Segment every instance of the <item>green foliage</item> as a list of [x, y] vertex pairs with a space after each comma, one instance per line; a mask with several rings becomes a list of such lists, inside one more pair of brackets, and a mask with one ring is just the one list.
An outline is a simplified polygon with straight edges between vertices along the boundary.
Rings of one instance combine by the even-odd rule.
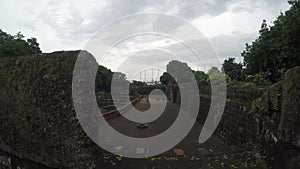
[[8, 35], [5, 31], [4, 33], [0, 28], [0, 43], [1, 45], [5, 42], [13, 39], [13, 36], [9, 34]]
[[226, 74], [227, 75], [231, 78], [229, 79], [236, 80], [242, 80], [242, 64], [240, 63], [236, 63], [234, 62], [235, 58], [228, 58], [230, 59], [225, 59], [223, 64], [222, 65], [223, 70]]
[[179, 90], [177, 93], [176, 91], [176, 104], [180, 105], [181, 103], [181, 94]]
[[127, 79], [125, 74], [120, 72], [114, 72], [113, 77], [114, 80], [119, 81], [123, 81]]
[[132, 80], [134, 81], [131, 83], [131, 86], [145, 86], [148, 85], [144, 82]]
[[105, 93], [110, 93], [111, 91], [111, 82], [114, 77], [114, 80], [121, 83], [126, 82], [126, 83], [128, 82], [126, 79], [126, 75], [120, 72], [113, 72], [105, 67], [100, 65], [98, 68], [95, 81], [95, 87], [96, 91], [101, 91]]
[[269, 27], [266, 22], [266, 20], [263, 21], [261, 28], [259, 32], [259, 37], [251, 44], [246, 44], [246, 48], [241, 54], [244, 58], [244, 63], [246, 67], [247, 74], [254, 75], [260, 72], [269, 72], [268, 76], [267, 78], [274, 82], [280, 79], [284, 71], [295, 66], [300, 65], [300, 11], [300, 4], [298, 0], [296, 1], [289, 1], [291, 8], [283, 14], [282, 12], [274, 22], [274, 25]]
[[205, 72], [201, 71], [195, 71], [193, 72], [195, 77], [197, 81], [207, 81], [209, 77]]
[[145, 95], [149, 95], [152, 91], [156, 89], [161, 89], [159, 90], [165, 91], [165, 86], [164, 86], [160, 84], [155, 84], [157, 85], [150, 85], [140, 86], [136, 86], [136, 93], [134, 93], [133, 88], [131, 92], [133, 92], [132, 95], [137, 94]]
[[261, 73], [263, 72], [253, 75], [247, 75], [246, 77], [246, 81], [252, 83], [256, 84], [257, 85], [269, 85], [272, 83], [268, 80], [267, 75], [267, 73]]
[[137, 81], [134, 80], [131, 84], [130, 82], [130, 95], [137, 96], [139, 93], [140, 88], [145, 87], [143, 86], [147, 86], [147, 84], [145, 82]]
[[178, 61], [176, 60], [171, 60], [167, 65], [167, 72], [171, 75], [176, 76], [174, 77], [175, 81], [182, 82], [188, 82], [192, 80], [190, 74], [191, 68], [186, 64], [188, 63]]
[[108, 69], [105, 67], [100, 65], [98, 68], [96, 76], [95, 84], [97, 85], [95, 87], [96, 91], [101, 91], [110, 92], [111, 90], [111, 82], [113, 74], [113, 72], [109, 69]]
[[[161, 84], [165, 85], [166, 86], [172, 84], [176, 84], [176, 83], [175, 79], [169, 74], [172, 72], [172, 74], [176, 74], [180, 75], [175, 78], [179, 79], [177, 78], [183, 78], [179, 80], [185, 81], [189, 81], [192, 80], [187, 77], [189, 77], [188, 75], [184, 75], [184, 72], [186, 72], [186, 70], [191, 70], [197, 82], [205, 82], [209, 81], [209, 75], [202, 71], [195, 71], [190, 68], [187, 64], [176, 60], [172, 60], [174, 61], [169, 62], [167, 66], [167, 71], [169, 72], [164, 72], [160, 79]], [[218, 71], [220, 72], [219, 69]]]
[[170, 74], [166, 72], [164, 72], [162, 76], [161, 75], [160, 80], [161, 84], [167, 85], [173, 81], [174, 81], [174, 80]]
[[22, 32], [18, 32], [17, 35], [13, 36], [4, 32], [0, 29], [0, 57], [8, 57], [21, 56], [35, 54], [41, 53], [41, 51], [39, 47], [39, 45], [36, 38], [31, 38], [26, 40], [23, 40], [24, 36], [20, 33]]
[[208, 71], [208, 75], [219, 74], [220, 72], [220, 71], [217, 67], [213, 67]]
[[214, 80], [217, 81], [217, 80], [222, 78], [226, 78], [226, 75], [220, 71], [217, 67], [212, 67], [208, 72], [209, 79], [207, 79], [207, 82]]
[[232, 80], [230, 76], [226, 74], [225, 75], [225, 79], [227, 84], [232, 82]]

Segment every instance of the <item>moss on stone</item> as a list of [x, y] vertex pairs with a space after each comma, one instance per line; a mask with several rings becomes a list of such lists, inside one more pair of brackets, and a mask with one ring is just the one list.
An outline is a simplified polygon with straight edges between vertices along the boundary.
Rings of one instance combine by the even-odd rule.
[[[0, 63], [0, 103], [1, 107], [0, 118], [0, 131], [6, 130], [5, 134], [1, 133], [0, 138], [1, 143], [0, 148], [17, 156], [23, 156], [30, 160], [52, 167], [75, 168], [88, 168], [96, 164], [97, 160], [100, 156], [96, 155], [100, 148], [92, 142], [85, 134], [76, 118], [76, 114], [73, 108], [72, 93], [72, 78], [75, 62], [80, 51], [62, 51], [48, 54], [42, 54], [27, 56], [8, 58], [1, 58]], [[83, 153], [86, 157], [86, 159], [79, 158]]]

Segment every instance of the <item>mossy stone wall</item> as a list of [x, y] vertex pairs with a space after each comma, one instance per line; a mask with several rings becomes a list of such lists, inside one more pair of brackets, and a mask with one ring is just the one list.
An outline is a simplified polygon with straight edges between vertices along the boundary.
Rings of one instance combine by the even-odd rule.
[[100, 149], [90, 140], [82, 129], [79, 123], [73, 107], [72, 96], [72, 75], [75, 62], [80, 51], [63, 51], [46, 54], [0, 59], [0, 142], [0, 149], [17, 156], [56, 168], [70, 168], [84, 169], [96, 167], [97, 160], [101, 157]]

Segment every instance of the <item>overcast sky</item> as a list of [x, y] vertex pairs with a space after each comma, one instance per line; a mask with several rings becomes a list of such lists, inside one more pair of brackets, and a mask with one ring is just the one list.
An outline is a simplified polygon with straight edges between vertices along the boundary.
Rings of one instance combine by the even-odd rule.
[[[53, 0], [28, 0], [24, 1], [14, 0], [0, 0], [0, 29], [9, 33], [14, 34], [20, 31], [27, 37], [36, 37], [43, 52], [50, 52], [60, 50], [72, 50], [83, 49], [88, 40], [105, 24], [124, 16], [144, 12], [157, 12], [177, 16], [187, 21], [200, 30], [211, 42], [219, 54], [221, 59], [232, 57], [239, 57], [246, 43], [254, 40], [257, 35], [263, 19], [266, 19], [269, 24], [279, 15], [280, 11], [284, 12], [290, 7], [285, 0], [156, 0], [76, 0], [72, 1], [62, 0], [57, 1]], [[157, 37], [155, 45], [160, 44], [164, 40]], [[127, 45], [134, 43], [141, 40], [127, 40]], [[124, 43], [122, 49], [116, 52], [124, 51]], [[159, 63], [162, 60], [157, 59]], [[162, 53], [160, 52], [151, 52], [154, 53]], [[238, 58], [239, 62], [242, 59]]]

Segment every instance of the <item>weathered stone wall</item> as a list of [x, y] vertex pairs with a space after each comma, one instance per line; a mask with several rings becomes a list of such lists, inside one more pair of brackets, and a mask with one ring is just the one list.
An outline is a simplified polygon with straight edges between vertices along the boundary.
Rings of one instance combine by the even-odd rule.
[[95, 168], [97, 161], [101, 156], [100, 150], [86, 135], [79, 123], [73, 107], [72, 96], [72, 77], [74, 65], [80, 51], [72, 51], [68, 52], [59, 52], [14, 58], [1, 59], [0, 64], [0, 149], [16, 156], [37, 162], [55, 168], [75, 168], [80, 169]]
[[[281, 169], [286, 168], [294, 169], [295, 168], [300, 168], [300, 104], [300, 67], [296, 67], [287, 71], [283, 80], [267, 88], [263, 87], [250, 87], [232, 86], [228, 87], [226, 106], [222, 119], [215, 133], [225, 142], [229, 144], [241, 144], [250, 143], [258, 149], [271, 168]], [[205, 94], [202, 94], [198, 119], [199, 123], [204, 123], [208, 111], [210, 106], [210, 97], [209, 92]]]
[[[266, 89], [265, 87], [246, 87], [230, 86], [227, 90], [227, 98], [223, 115], [218, 127], [215, 132], [223, 142], [230, 144], [242, 144], [250, 142], [254, 140], [258, 131], [259, 125], [257, 121], [251, 112], [251, 101], [255, 98], [260, 97]], [[207, 114], [211, 105], [210, 94], [201, 94], [200, 103], [200, 108], [198, 118], [199, 123], [204, 124]]]
[[[218, 132], [223, 134], [223, 132], [229, 133], [239, 129], [235, 132], [241, 134], [233, 134], [237, 140], [244, 140], [242, 139], [238, 139], [240, 135], [246, 141], [247, 135], [258, 134], [259, 136], [262, 132], [266, 132], [265, 135], [274, 141], [281, 141], [300, 147], [300, 104], [300, 67], [296, 67], [287, 71], [283, 80], [267, 88], [263, 87], [246, 87], [232, 86], [228, 87], [227, 96], [227, 100], [224, 114], [221, 122], [218, 128]], [[253, 141], [258, 140], [253, 137]], [[226, 139], [231, 138], [225, 136]], [[258, 132], [251, 132], [256, 131]]]
[[[268, 164], [272, 169], [296, 169], [300, 168], [300, 85], [300, 67], [296, 67], [287, 71], [283, 80], [268, 87], [252, 87], [230, 86], [227, 89], [227, 97], [225, 109], [219, 125], [215, 132], [223, 142], [230, 144], [237, 145], [245, 144], [249, 145], [253, 145], [256, 150], [260, 152], [261, 156]], [[202, 124], [204, 124], [208, 112], [211, 105], [210, 86], [203, 82], [199, 84], [200, 90], [200, 108], [197, 121]], [[179, 103], [180, 94], [179, 90], [175, 88], [173, 92], [173, 96], [176, 95], [174, 102]]]
[[[251, 102], [256, 98], [261, 96], [267, 87], [233, 86], [229, 86], [227, 89], [227, 98], [223, 115], [218, 127], [215, 132], [216, 136], [217, 134], [221, 140], [229, 144], [241, 144], [248, 143], [255, 140], [259, 129], [259, 125], [255, 117], [251, 112]], [[209, 83], [203, 82], [198, 83], [200, 94], [200, 106], [198, 115], [197, 120], [199, 123], [204, 124], [211, 105], [211, 88]], [[180, 104], [180, 91], [176, 86], [172, 88], [168, 87], [169, 98], [175, 103]]]
[[287, 70], [282, 81], [274, 84], [259, 98], [252, 102], [252, 110], [261, 125], [258, 140], [261, 146], [262, 152], [273, 168], [300, 168], [300, 98], [300, 66]]

